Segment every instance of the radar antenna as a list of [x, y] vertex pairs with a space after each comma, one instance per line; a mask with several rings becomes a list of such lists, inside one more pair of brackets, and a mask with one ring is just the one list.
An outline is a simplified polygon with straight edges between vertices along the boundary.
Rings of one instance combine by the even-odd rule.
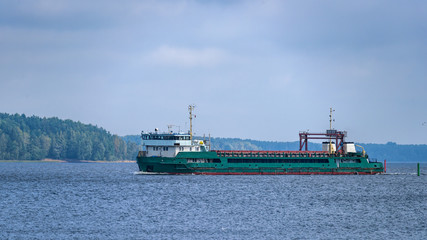
[[172, 133], [172, 128], [174, 127], [178, 127], [178, 132], [180, 132], [180, 126], [176, 125], [169, 124], [171, 125], [167, 125], [168, 129], [168, 133]]

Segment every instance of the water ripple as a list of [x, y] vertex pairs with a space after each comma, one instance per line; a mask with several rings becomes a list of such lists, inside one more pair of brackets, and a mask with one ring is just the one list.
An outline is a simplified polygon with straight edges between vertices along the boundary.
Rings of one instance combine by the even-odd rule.
[[148, 175], [138, 173], [136, 164], [122, 163], [99, 164], [91, 163], [0, 163], [0, 239], [207, 239], [405, 239], [426, 239], [427, 192], [426, 188], [427, 178], [424, 174], [419, 177], [414, 174], [414, 165], [388, 164], [388, 173], [384, 175], [364, 176], [351, 175], [347, 176], [212, 176], [192, 175], [188, 176]]

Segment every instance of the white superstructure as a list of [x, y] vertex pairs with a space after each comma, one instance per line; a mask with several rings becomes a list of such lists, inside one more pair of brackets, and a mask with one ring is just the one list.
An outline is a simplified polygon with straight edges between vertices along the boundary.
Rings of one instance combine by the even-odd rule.
[[344, 145], [344, 151], [346, 154], [349, 153], [356, 153], [356, 151], [355, 144], [352, 142], [345, 142]]
[[322, 145], [322, 151], [326, 151], [328, 152], [335, 153], [336, 151], [336, 147], [335, 142], [323, 142]]
[[200, 140], [190, 140], [192, 135], [183, 133], [158, 133], [158, 129], [153, 133], [141, 133], [142, 142], [143, 148], [147, 157], [174, 157], [180, 152], [204, 152], [209, 151], [209, 147], [206, 143], [206, 141]]

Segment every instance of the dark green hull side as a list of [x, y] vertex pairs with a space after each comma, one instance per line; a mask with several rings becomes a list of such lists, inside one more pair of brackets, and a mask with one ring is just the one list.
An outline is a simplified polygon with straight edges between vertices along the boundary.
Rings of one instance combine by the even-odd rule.
[[326, 174], [334, 175], [353, 174], [378, 174], [384, 172], [383, 164], [379, 162], [369, 162], [367, 157], [360, 154], [349, 155], [343, 156], [326, 154], [322, 156], [311, 157], [307, 155], [287, 157], [258, 157], [254, 156], [250, 157], [228, 157], [220, 156], [215, 152], [181, 152], [175, 158], [157, 157], [145, 157], [144, 152], [140, 152], [137, 158], [137, 163], [141, 172], [149, 173], [168, 174], [194, 174], [217, 175], [299, 175]]

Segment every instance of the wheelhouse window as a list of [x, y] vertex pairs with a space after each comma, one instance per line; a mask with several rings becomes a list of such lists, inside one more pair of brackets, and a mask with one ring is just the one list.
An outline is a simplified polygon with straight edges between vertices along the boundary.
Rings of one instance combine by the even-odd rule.
[[143, 140], [190, 140], [190, 136], [183, 136], [169, 135], [151, 134], [145, 134], [141, 136]]

